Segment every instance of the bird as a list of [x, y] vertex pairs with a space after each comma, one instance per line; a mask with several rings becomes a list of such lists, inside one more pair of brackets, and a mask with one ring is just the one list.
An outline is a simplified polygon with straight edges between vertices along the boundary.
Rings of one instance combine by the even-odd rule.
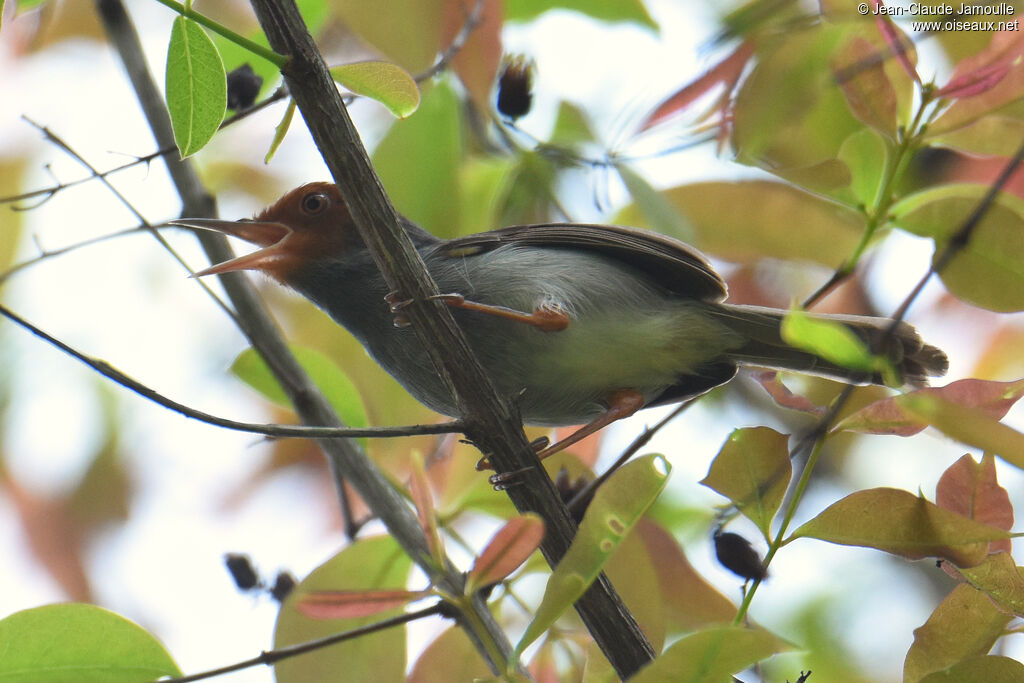
[[[576, 223], [549, 223], [514, 226], [446, 240], [438, 238], [402, 216], [401, 224], [442, 294], [435, 298], [448, 304], [475, 355], [502, 394], [514, 398], [524, 423], [545, 426], [585, 425], [577, 432], [540, 452], [543, 457], [643, 408], [674, 403], [698, 396], [731, 380], [742, 365], [796, 371], [858, 384], [884, 384], [881, 373], [847, 368], [787, 343], [780, 332], [784, 309], [726, 303], [727, 286], [701, 253], [682, 242], [652, 231], [620, 226]], [[173, 225], [221, 232], [257, 245], [260, 249], [196, 272], [196, 277], [245, 270], [259, 271], [307, 298], [355, 336], [372, 358], [422, 403], [440, 414], [457, 417], [457, 404], [401, 311], [409, 302], [390, 290], [357, 229], [339, 189], [330, 182], [313, 182], [291, 190], [252, 219], [232, 220], [185, 218], [169, 222]], [[885, 318], [855, 315], [813, 314], [815, 318], [838, 322], [891, 362], [901, 383], [919, 386], [946, 372], [948, 361], [942, 350], [924, 343], [911, 325]]]

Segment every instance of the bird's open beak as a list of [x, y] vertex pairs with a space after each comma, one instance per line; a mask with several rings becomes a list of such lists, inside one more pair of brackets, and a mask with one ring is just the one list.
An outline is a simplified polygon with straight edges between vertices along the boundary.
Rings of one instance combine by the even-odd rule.
[[262, 247], [257, 251], [224, 262], [195, 273], [196, 277], [242, 270], [272, 270], [282, 255], [284, 239], [292, 232], [288, 227], [280, 223], [248, 220], [232, 221], [213, 219], [189, 218], [169, 221], [169, 225], [215, 231], [242, 239]]

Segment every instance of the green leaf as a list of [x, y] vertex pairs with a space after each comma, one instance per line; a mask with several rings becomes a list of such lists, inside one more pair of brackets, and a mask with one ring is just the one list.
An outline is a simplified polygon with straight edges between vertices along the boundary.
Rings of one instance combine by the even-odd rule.
[[640, 175], [624, 164], [616, 164], [616, 169], [629, 192], [635, 206], [639, 208], [645, 220], [645, 224], [655, 231], [674, 236], [686, 242], [692, 242], [695, 238], [694, 230], [687, 220], [672, 204], [669, 198], [656, 190]]
[[[334, 0], [330, 3], [332, 20], [342, 22], [348, 30], [373, 47], [387, 59], [402, 66], [413, 73], [419, 73], [433, 64], [437, 54], [447, 46], [443, 44], [442, 35], [445, 19], [445, 9], [448, 4], [445, 0], [373, 0]], [[464, 16], [459, 4], [460, 17]]]
[[788, 445], [788, 435], [781, 434], [767, 427], [735, 429], [711, 464], [708, 474], [700, 483], [714, 490], [733, 501], [741, 513], [753, 521], [762, 532], [765, 538], [770, 540], [771, 522], [781, 503], [792, 474]]
[[283, 141], [290, 127], [295, 112], [297, 107], [294, 100], [290, 99], [281, 120], [275, 128], [275, 133], [270, 146], [264, 159], [264, 164], [269, 164], [280, 145]]
[[392, 63], [381, 61], [365, 61], [337, 66], [330, 69], [332, 77], [351, 92], [371, 98], [386, 106], [396, 117], [404, 118], [416, 111], [420, 103], [420, 92], [417, 84], [407, 71]]
[[849, 169], [851, 176], [850, 190], [859, 203], [868, 207], [874, 207], [879, 199], [878, 194], [882, 186], [888, 149], [880, 136], [872, 130], [864, 129], [853, 134], [843, 141], [837, 156]]
[[6, 683], [140, 683], [166, 676], [182, 676], [181, 672], [162, 645], [149, 633], [134, 623], [114, 613], [92, 605], [70, 603], [49, 605], [17, 612], [0, 621], [0, 681]]
[[671, 467], [662, 455], [653, 454], [638, 459], [626, 465], [599, 489], [586, 512], [577, 534], [566, 554], [558, 564], [548, 581], [543, 598], [532, 621], [516, 647], [514, 654], [517, 658], [528, 646], [548, 629], [583, 593], [596, 578], [605, 562], [664, 487]]
[[837, 544], [875, 548], [911, 559], [930, 557], [943, 558], [960, 567], [969, 567], [981, 563], [987, 555], [989, 542], [1010, 537], [1010, 533], [941, 508], [923, 498], [902, 490], [887, 488], [877, 488], [855, 492], [833, 504], [795, 531], [788, 541], [797, 538], [815, 538]]
[[477, 649], [466, 633], [466, 629], [458, 625], [453, 625], [426, 646], [409, 675], [406, 683], [451, 683], [459, 681], [490, 680], [493, 675]]
[[200, 25], [182, 16], [178, 16], [173, 23], [167, 58], [166, 75], [166, 95], [174, 136], [182, 158], [190, 156], [207, 144], [219, 127], [226, 110], [226, 76], [219, 52]]
[[[929, 674], [949, 668], [968, 658], [986, 654], [1003, 632], [1011, 617], [997, 609], [985, 594], [965, 584], [960, 584], [946, 597], [929, 617], [925, 624], [914, 630], [914, 641], [908, 652], [904, 667], [904, 683], [916, 683]], [[962, 683], [962, 679], [949, 679]]]
[[451, 207], [459, 203], [458, 171], [463, 157], [460, 109], [460, 103], [451, 88], [443, 83], [437, 83], [424, 92], [421, 104], [415, 115], [395, 122], [373, 152], [374, 165], [395, 206], [400, 212], [441, 238], [458, 235], [457, 216]]
[[[786, 184], [762, 181], [702, 182], [666, 189], [661, 192], [686, 219], [695, 236], [691, 238], [689, 234], [672, 234], [676, 239], [689, 240], [703, 250], [729, 261], [741, 263], [756, 263], [770, 257], [815, 262], [833, 268], [841, 264], [856, 247], [864, 227], [864, 219], [861, 214]], [[643, 227], [650, 225], [635, 201], [616, 217], [615, 222]]]
[[579, 143], [592, 142], [596, 139], [586, 114], [581, 108], [571, 103], [562, 101], [559, 105], [556, 121], [549, 140], [553, 144], [564, 146], [574, 146]]
[[[329, 357], [313, 349], [291, 345], [290, 349], [299, 363], [315, 383], [344, 422], [351, 427], [364, 427], [369, 424], [360, 393], [348, 377]], [[252, 347], [241, 352], [231, 366], [232, 373], [272, 402], [285, 407], [291, 407], [288, 397], [260, 355]]]
[[[785, 176], [784, 171], [814, 166], [834, 158], [843, 140], [863, 126], [854, 117], [836, 81], [830, 61], [851, 32], [845, 27], [823, 25], [815, 29], [788, 33], [785, 40], [768, 43], [758, 51], [756, 66], [743, 83], [736, 97], [732, 140], [737, 152], [737, 160]], [[840, 175], [816, 173], [803, 179], [803, 186], [819, 191], [830, 190], [846, 184]]]
[[997, 552], [989, 555], [984, 562], [974, 567], [959, 569], [960, 574], [975, 588], [984, 593], [1006, 611], [1024, 617], [1024, 576], [1021, 568], [1017, 567], [1011, 555], [1007, 552]]
[[650, 16], [641, 0], [506, 0], [505, 6], [506, 20], [510, 22], [522, 22], [529, 21], [550, 10], [557, 9], [564, 9], [578, 12], [599, 20], [610, 22], [623, 22], [634, 23], [657, 31], [657, 24]]
[[717, 683], [730, 680], [732, 675], [743, 670], [760, 661], [789, 648], [787, 644], [768, 631], [738, 626], [716, 626], [693, 633], [678, 641], [630, 680], [631, 683]]
[[1018, 683], [1024, 679], [1024, 664], [1018, 661], [1004, 656], [991, 655], [964, 659], [947, 669], [932, 673], [920, 679], [920, 683]]
[[781, 334], [784, 341], [793, 346], [810, 352], [837, 365], [860, 371], [883, 374], [888, 384], [899, 385], [895, 370], [886, 358], [872, 354], [863, 341], [847, 326], [839, 322], [814, 316], [797, 309], [791, 309], [782, 321]]
[[[357, 540], [316, 569], [296, 587], [282, 605], [275, 627], [274, 646], [278, 648], [308, 641], [377, 621], [390, 615], [379, 614], [359, 619], [310, 619], [297, 610], [297, 604], [311, 594], [342, 590], [349, 591], [399, 589], [406, 585], [411, 564], [410, 560], [391, 536], [377, 536]], [[401, 627], [394, 627], [375, 633], [362, 636], [301, 657], [286, 659], [275, 664], [275, 676], [279, 683], [338, 680], [339, 672], [344, 672], [345, 679], [355, 681], [403, 681], [406, 664], [406, 630]]]
[[[968, 242], [938, 275], [952, 293], [970, 303], [999, 312], [1024, 311], [1024, 199], [1001, 192], [972, 231]], [[936, 257], [942, 252], [976, 209], [989, 190], [986, 185], [956, 184], [931, 188], [908, 196], [893, 206], [890, 213], [893, 222], [909, 232], [934, 239], [936, 243]]]

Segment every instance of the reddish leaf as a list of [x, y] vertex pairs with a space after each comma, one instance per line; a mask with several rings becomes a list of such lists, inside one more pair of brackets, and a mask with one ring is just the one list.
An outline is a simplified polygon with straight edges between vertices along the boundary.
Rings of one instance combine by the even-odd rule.
[[1019, 31], [1002, 31], [994, 33], [987, 48], [973, 56], [962, 60], [958, 63], [948, 84], [937, 92], [942, 96], [957, 100], [929, 127], [928, 136], [937, 136], [967, 125], [993, 111], [1020, 99], [1024, 88], [1024, 35]]
[[838, 544], [875, 548], [911, 559], [934, 557], [946, 559], [961, 567], [978, 565], [987, 555], [989, 542], [1009, 537], [1009, 533], [946, 510], [906, 491], [889, 488], [877, 488], [855, 492], [832, 505], [795, 531], [792, 538], [810, 537]]
[[[909, 51], [913, 49], [913, 43], [899, 31], [888, 17], [876, 12], [876, 25], [892, 53], [909, 77], [918, 83], [922, 83], [920, 77], [917, 73], [914, 65], [908, 55]], [[877, 10], [884, 5], [878, 0], [871, 0], [872, 10]]]
[[[452, 68], [469, 93], [473, 103], [480, 112], [489, 112], [491, 90], [496, 77], [502, 54], [501, 28], [503, 23], [504, 3], [499, 0], [483, 0], [479, 20], [452, 59]], [[465, 25], [478, 0], [444, 0], [444, 23], [442, 38], [444, 46], [451, 45]]]
[[443, 556], [443, 551], [437, 525], [437, 519], [429, 483], [427, 479], [422, 458], [417, 452], [412, 459], [410, 470], [410, 490], [424, 536], [433, 558], [440, 564]]
[[0, 479], [0, 489], [11, 502], [20, 517], [26, 538], [34, 556], [71, 599], [78, 601], [93, 600], [89, 579], [83, 563], [83, 530], [64, 499], [49, 499], [38, 496], [23, 488], [11, 477]]
[[671, 633], [690, 631], [713, 624], [731, 622], [737, 610], [731, 601], [710, 584], [694, 569], [677, 541], [661, 527], [645, 518], [637, 526], [637, 531], [646, 546], [658, 578], [658, 589], [665, 598], [666, 624]]
[[762, 386], [778, 406], [816, 415], [824, 415], [826, 408], [815, 404], [806, 397], [793, 393], [781, 380], [776, 371], [753, 372], [753, 378]]
[[537, 515], [529, 514], [510, 519], [492, 538], [483, 552], [476, 560], [467, 577], [466, 593], [471, 594], [480, 588], [502, 580], [523, 563], [538, 547], [544, 535], [544, 523]]
[[[944, 472], [936, 487], [936, 505], [988, 525], [1010, 531], [1014, 519], [1013, 508], [1006, 490], [998, 484], [995, 467], [995, 459], [989, 455], [984, 456], [981, 463], [976, 463], [969, 455], [965, 455]], [[989, 552], [1011, 551], [1011, 539], [1004, 539], [990, 543]]]
[[977, 408], [960, 406], [945, 401], [935, 396], [925, 395], [921, 396], [908, 396], [903, 407], [918, 419], [926, 421], [950, 437], [960, 442], [994, 454], [1020, 469], [1024, 469], [1024, 434], [1000, 422]]
[[834, 427], [832, 431], [845, 430], [874, 434], [890, 434], [902, 436], [911, 436], [923, 430], [929, 423], [912, 415], [904, 406], [910, 396], [933, 396], [957, 406], [973, 408], [996, 420], [1001, 419], [1024, 394], [1024, 379], [1011, 382], [1001, 382], [973, 379], [966, 379], [953, 382], [943, 387], [926, 388], [874, 402], [844, 419]]
[[968, 97], [980, 94], [989, 90], [997, 84], [1009, 73], [1010, 65], [1006, 63], [997, 63], [980, 68], [973, 72], [965, 74], [952, 80], [945, 86], [936, 92], [937, 96], [953, 99]]
[[295, 604], [296, 608], [301, 614], [314, 619], [348, 619], [365, 617], [400, 607], [433, 594], [431, 590], [417, 591], [395, 590], [385, 590], [383, 591], [327, 591], [311, 593], [298, 599]]
[[722, 85], [727, 93], [732, 91], [742, 74], [744, 68], [754, 53], [752, 42], [744, 41], [728, 56], [699, 77], [685, 86], [659, 105], [655, 109], [641, 124], [640, 130], [647, 130], [684, 109], [717, 86]]
[[891, 138], [895, 136], [897, 125], [897, 99], [896, 92], [884, 71], [884, 60], [878, 49], [864, 38], [854, 37], [838, 53], [832, 63], [836, 78], [852, 112], [860, 121]]

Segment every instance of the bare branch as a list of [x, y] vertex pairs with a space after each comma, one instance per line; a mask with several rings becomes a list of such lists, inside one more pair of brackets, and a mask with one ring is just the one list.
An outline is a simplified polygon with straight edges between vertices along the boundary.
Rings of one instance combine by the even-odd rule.
[[[523, 485], [511, 487], [507, 493], [519, 510], [537, 512], [545, 522], [546, 534], [541, 549], [549, 563], [554, 567], [566, 552], [575, 533], [575, 525], [524, 434], [517, 412], [509, 400], [498, 395], [445, 304], [429, 299], [439, 293], [383, 189], [320, 54], [292, 0], [252, 0], [256, 14], [273, 49], [290, 57], [282, 73], [363, 239], [390, 288], [414, 302], [404, 311], [443, 381], [450, 387], [470, 439], [484, 450], [497, 472], [519, 472]], [[654, 650], [603, 574], [575, 605], [586, 626], [621, 677], [628, 678], [654, 658]], [[500, 633], [490, 633], [506, 649], [505, 636]]]
[[260, 434], [276, 438], [387, 438], [454, 433], [462, 431], [462, 425], [458, 420], [434, 424], [415, 425], [392, 427], [374, 427], [360, 428], [248, 423], [220, 417], [195, 409], [166, 397], [122, 372], [105, 361], [83, 353], [32, 324], [0, 304], [0, 314], [70, 356], [76, 359], [114, 382], [155, 403], [184, 416], [215, 426], [237, 431]]
[[176, 678], [161, 678], [158, 683], [188, 683], [212, 678], [260, 665], [271, 665], [282, 660], [310, 652], [420, 619], [444, 613], [449, 608], [441, 601], [432, 606], [411, 612], [405, 613], [360, 627], [307, 642], [263, 652], [257, 657], [230, 665], [199, 673]]

